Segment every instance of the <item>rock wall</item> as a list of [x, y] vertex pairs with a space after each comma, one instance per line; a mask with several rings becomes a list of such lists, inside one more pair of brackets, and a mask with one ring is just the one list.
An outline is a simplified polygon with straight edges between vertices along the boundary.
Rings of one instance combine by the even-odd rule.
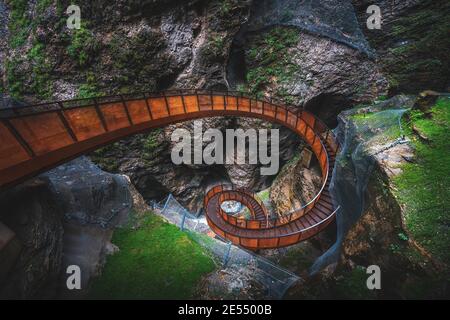
[[[394, 112], [386, 114], [392, 118], [391, 125], [398, 125], [395, 115], [399, 107], [410, 108], [414, 105], [415, 98], [410, 96], [396, 96], [392, 99], [355, 110], [348, 110], [339, 116], [340, 123], [337, 132], [343, 147], [342, 153], [337, 159], [331, 188], [342, 207], [337, 219], [337, 242], [323, 255], [315, 263], [312, 270], [317, 273], [309, 276], [304, 284], [297, 286], [287, 295], [291, 298], [344, 298], [355, 299], [360, 298], [403, 299], [412, 297], [433, 299], [446, 297], [448, 293], [448, 282], [445, 278], [448, 271], [434, 261], [431, 255], [427, 254], [415, 244], [404, 224], [404, 208], [394, 194], [394, 178], [402, 172], [401, 165], [416, 161], [413, 145], [407, 140], [399, 140], [402, 131], [392, 130], [393, 126], [383, 127], [376, 124], [378, 120], [385, 122], [383, 117], [366, 120], [367, 114], [388, 111]], [[365, 285], [367, 276], [365, 268], [372, 265], [380, 266], [382, 281], [382, 290], [369, 291]], [[360, 128], [373, 121], [373, 129]], [[357, 131], [349, 130], [352, 126], [358, 127]], [[313, 268], [319, 263], [323, 264], [317, 269]], [[374, 168], [367, 171], [354, 169], [358, 169]], [[333, 185], [337, 185], [340, 190], [335, 190]], [[364, 130], [372, 131], [368, 135]], [[346, 185], [351, 187], [345, 190]]]
[[[430, 89], [438, 91], [448, 91], [450, 83], [450, 64], [447, 56], [450, 49], [450, 20], [449, 16], [450, 8], [449, 2], [444, 0], [412, 0], [400, 1], [382, 0], [378, 1], [358, 0], [353, 1], [361, 26], [372, 48], [376, 50], [378, 63], [389, 82], [389, 94], [407, 93], [416, 94], [421, 91]], [[365, 10], [373, 2], [380, 7], [382, 15], [382, 26], [380, 30], [368, 30], [365, 26], [368, 15]]]
[[[19, 255], [14, 265], [10, 265], [7, 271], [0, 268], [6, 274], [1, 276], [0, 297], [20, 299], [31, 298], [37, 299], [54, 298], [73, 298], [82, 296], [89, 285], [90, 279], [100, 271], [106, 256], [112, 249], [110, 241], [114, 227], [127, 221], [128, 215], [133, 208], [142, 212], [146, 208], [139, 196], [132, 192], [127, 177], [102, 172], [86, 158], [80, 158], [18, 186], [0, 195], [0, 203], [3, 209], [0, 215], [0, 221], [16, 234], [16, 239], [21, 247]], [[66, 267], [75, 264], [81, 268], [81, 277], [82, 291], [70, 291], [66, 289]], [[11, 257], [4, 257], [0, 264], [8, 262]]]
[[[69, 30], [65, 25], [66, 16], [64, 12], [70, 1], [58, 1], [44, 5], [39, 1], [31, 1], [22, 7], [11, 1], [7, 2], [11, 18], [8, 29], [29, 29], [28, 33], [15, 32], [8, 39], [7, 59], [4, 70], [4, 87], [9, 95], [29, 102], [135, 91], [152, 91], [173, 88], [191, 88], [234, 89], [236, 84], [229, 76], [233, 73], [241, 73], [252, 68], [271, 68], [256, 61], [247, 61], [245, 66], [233, 65], [237, 39], [244, 38], [249, 47], [257, 35], [264, 35], [267, 28], [279, 24], [276, 20], [265, 22], [256, 2], [243, 0], [209, 1], [144, 1], [136, 2], [118, 1], [106, 4], [102, 1], [79, 1], [82, 22], [80, 30]], [[300, 38], [290, 49], [294, 71], [292, 77], [283, 82], [273, 80], [261, 91], [282, 98], [288, 94], [297, 96], [292, 102], [302, 104], [328, 121], [332, 126], [335, 122], [334, 117], [341, 110], [359, 102], [370, 100], [384, 92], [385, 81], [367, 55], [367, 45], [348, 1], [342, 6], [330, 2], [303, 4], [316, 19], [311, 19], [300, 10], [283, 26], [294, 27]], [[147, 135], [130, 138], [96, 154], [93, 158], [103, 169], [128, 175], [144, 197], [158, 199], [170, 192], [192, 210], [196, 210], [201, 203], [205, 188], [214, 180], [230, 180], [246, 187], [259, 189], [267, 186], [274, 177], [261, 177], [257, 166], [219, 166], [215, 167], [175, 166], [170, 161], [170, 133], [177, 127], [192, 128], [192, 122], [166, 128]], [[218, 119], [205, 121], [205, 130], [209, 127], [223, 129], [227, 127], [263, 128], [272, 126], [261, 121]], [[281, 142], [282, 162], [289, 158], [298, 143], [295, 136], [285, 131]], [[339, 12], [337, 21], [325, 20], [330, 12]], [[16, 19], [17, 14], [24, 15], [24, 22]], [[265, 6], [273, 7], [266, 0]]]

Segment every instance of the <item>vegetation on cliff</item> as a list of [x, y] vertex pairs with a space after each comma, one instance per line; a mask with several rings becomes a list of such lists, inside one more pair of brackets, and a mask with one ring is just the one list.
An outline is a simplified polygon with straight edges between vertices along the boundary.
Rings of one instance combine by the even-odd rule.
[[446, 1], [425, 0], [400, 16], [391, 23], [384, 25], [381, 33], [374, 37], [368, 34], [372, 45], [376, 48], [382, 48], [387, 46], [386, 52], [382, 54], [381, 63], [389, 79], [391, 92], [401, 92], [416, 93], [420, 90], [427, 89], [442, 90], [447, 82], [450, 69], [450, 63], [448, 57], [448, 53], [450, 49], [450, 17], [448, 13], [450, 9], [450, 3]]
[[285, 93], [282, 88], [282, 84], [288, 82], [291, 78], [297, 66], [292, 61], [293, 55], [290, 49], [298, 43], [299, 39], [299, 34], [297, 29], [293, 28], [280, 27], [276, 27], [265, 33], [258, 34], [252, 42], [246, 53], [246, 57], [248, 68], [246, 78], [248, 89], [252, 94], [259, 94], [270, 85], [276, 84], [276, 94], [282, 97]]
[[431, 115], [427, 115], [419, 111], [411, 111], [410, 116], [410, 121], [407, 127], [409, 137], [415, 147], [417, 159], [413, 163], [409, 163], [402, 166], [403, 173], [393, 179], [399, 201], [404, 205], [404, 215], [406, 226], [416, 240], [432, 254], [446, 264], [450, 266], [450, 209], [450, 188], [449, 184], [450, 168], [450, 99], [442, 97], [431, 110]]

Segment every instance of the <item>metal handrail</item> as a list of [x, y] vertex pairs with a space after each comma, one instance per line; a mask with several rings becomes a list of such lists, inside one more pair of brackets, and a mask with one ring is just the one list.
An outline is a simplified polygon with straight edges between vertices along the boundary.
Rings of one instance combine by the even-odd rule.
[[[88, 98], [67, 100], [37, 104], [17, 108], [13, 108], [0, 110], [0, 118], [6, 114], [9, 114], [9, 118], [20, 117], [38, 114], [46, 112], [50, 112], [87, 107], [97, 106], [105, 104], [118, 103], [123, 104], [125, 100], [128, 101], [147, 99], [154, 97], [186, 96], [197, 95], [221, 95], [225, 97], [231, 96], [240, 99], [250, 99], [250, 113], [251, 111], [253, 98], [247, 96], [247, 93], [236, 91], [218, 91], [212, 90], [190, 89], [181, 90], [177, 89], [164, 91], [156, 92], [136, 93]], [[295, 208], [280, 217], [269, 219], [269, 215], [266, 211], [266, 224], [268, 228], [270, 222], [275, 226], [287, 223], [300, 217], [299, 213], [305, 210], [318, 201], [325, 187], [329, 177], [330, 163], [329, 156], [322, 139], [318, 139], [321, 147], [325, 152], [326, 170], [322, 186], [320, 190], [311, 201], [299, 208]], [[266, 109], [265, 104], [270, 104], [271, 110], [278, 121], [282, 121], [278, 115], [281, 108], [284, 112], [280, 112], [286, 116], [283, 122], [288, 126], [296, 128], [299, 119], [303, 119], [299, 116], [299, 112], [304, 112], [303, 109], [297, 109], [297, 112], [292, 110], [293, 106], [272, 98], [269, 100], [254, 95], [254, 101], [262, 103], [262, 115]], [[316, 136], [320, 136], [317, 132], [317, 128], [316, 124], [320, 122], [320, 128], [325, 130], [320, 133], [326, 132], [327, 137], [333, 134], [320, 119], [313, 116], [312, 126], [306, 121], [303, 121], [305, 126], [314, 132]], [[291, 116], [295, 117], [296, 125], [291, 125], [287, 120]], [[31, 113], [23, 114], [24, 109], [26, 111], [31, 110]], [[66, 108], [65, 104], [72, 104]], [[239, 105], [239, 99], [236, 104]]]
[[[306, 111], [303, 107], [295, 106], [286, 103], [280, 99], [269, 97], [270, 98], [264, 97], [262, 98], [256, 94], [250, 94], [246, 92], [233, 90], [227, 91], [200, 89], [171, 89], [159, 91], [151, 92], [144, 91], [124, 94], [108, 95], [85, 98], [66, 99], [62, 100], [52, 101], [9, 108], [4, 108], [0, 109], [0, 118], [8, 117], [21, 116], [20, 112], [35, 108], [52, 107], [51, 109], [47, 109], [40, 112], [38, 111], [25, 114], [28, 115], [36, 114], [61, 109], [61, 105], [65, 111], [66, 110], [83, 107], [88, 107], [94, 105], [94, 100], [99, 100], [99, 104], [112, 103], [122, 103], [123, 99], [127, 101], [131, 101], [150, 98], [153, 97], [161, 97], [175, 95], [181, 96], [198, 95], [206, 94], [207, 95], [213, 94], [236, 97], [239, 98], [246, 98], [283, 107], [292, 112], [294, 112], [288, 109], [293, 107], [298, 111]], [[76, 104], [76, 103], [87, 102], [87, 104], [83, 105]], [[68, 107], [64, 105], [70, 103], [75, 105]], [[293, 96], [297, 97], [299, 95], [285, 95], [288, 96]]]

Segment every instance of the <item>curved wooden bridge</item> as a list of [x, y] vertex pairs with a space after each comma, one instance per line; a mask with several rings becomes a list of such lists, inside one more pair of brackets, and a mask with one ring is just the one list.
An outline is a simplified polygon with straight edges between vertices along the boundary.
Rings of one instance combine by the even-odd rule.
[[[333, 205], [328, 189], [334, 164], [335, 155], [339, 147], [333, 134], [323, 123], [309, 112], [290, 107], [280, 102], [255, 99], [236, 92], [223, 92], [199, 90], [174, 90], [160, 93], [145, 93], [56, 102], [10, 109], [0, 109], [0, 190], [3, 190], [40, 173], [100, 147], [134, 134], [145, 132], [150, 129], [188, 120], [217, 116], [238, 116], [258, 118], [281, 124], [294, 131], [306, 141], [317, 158], [322, 174], [322, 186], [319, 193], [307, 204], [276, 218], [271, 218], [263, 204], [253, 193], [230, 185], [215, 186], [206, 193], [204, 206], [208, 223], [214, 232], [238, 245], [251, 249], [273, 248], [291, 245], [315, 235], [326, 227], [334, 218], [337, 210]], [[221, 205], [226, 200], [236, 200], [245, 205], [253, 216], [249, 219], [242, 219], [229, 215], [222, 210]]]

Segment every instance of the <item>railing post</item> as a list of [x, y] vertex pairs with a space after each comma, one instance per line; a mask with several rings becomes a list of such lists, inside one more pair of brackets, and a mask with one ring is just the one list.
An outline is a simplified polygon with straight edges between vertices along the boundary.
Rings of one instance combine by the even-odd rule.
[[224, 99], [224, 110], [227, 110], [227, 105], [228, 91], [226, 91], [223, 97]]
[[187, 111], [186, 106], [184, 98], [184, 94], [181, 94], [182, 103], [184, 112], [186, 115]]
[[214, 90], [210, 89], [210, 96], [211, 106], [211, 110], [214, 110], [214, 106], [213, 95], [213, 91]]
[[227, 265], [229, 261], [230, 257], [231, 245], [232, 245], [231, 241], [227, 243], [229, 244], [228, 245], [224, 256], [223, 263], [223, 264], [224, 269]]
[[184, 209], [184, 211], [182, 219], [180, 226], [180, 230], [183, 231], [184, 231], [184, 225], [186, 218], [187, 212], [188, 211]]
[[171, 116], [170, 109], [167, 97], [164, 91], [163, 93], [164, 97], [166, 106], [166, 111], [167, 109], [168, 116]]
[[10, 122], [8, 119], [1, 119], [4, 124], [19, 143], [25, 150], [31, 158], [35, 157], [36, 155], [34, 151], [28, 143], [16, 129]]
[[120, 94], [120, 98], [122, 102], [127, 118], [131, 126], [133, 125], [133, 122], [131, 117], [129, 113], [129, 111], [125, 100], [122, 94], [121, 96]]
[[144, 101], [145, 101], [148, 112], [150, 119], [151, 120], [153, 120], [153, 117], [151, 111], [150, 105], [148, 101], [148, 97], [147, 97], [146, 93], [143, 93]]
[[74, 142], [78, 142], [78, 140], [75, 134], [69, 124], [65, 116], [63, 111], [63, 107], [61, 102], [58, 102], [58, 107], [59, 105], [60, 110], [57, 111], [57, 113], [65, 128], [71, 137]]
[[197, 101], [198, 112], [199, 111], [201, 111], [200, 102], [198, 91], [196, 88], [195, 93]]
[[106, 132], [108, 132], [107, 123], [106, 125], [106, 120], [104, 118], [103, 114], [100, 109], [100, 107], [96, 98], [93, 98], [94, 104], [95, 109], [105, 131]]
[[162, 211], [166, 211], [165, 210], [167, 207], [170, 200], [172, 196], [170, 193], [162, 210]]

